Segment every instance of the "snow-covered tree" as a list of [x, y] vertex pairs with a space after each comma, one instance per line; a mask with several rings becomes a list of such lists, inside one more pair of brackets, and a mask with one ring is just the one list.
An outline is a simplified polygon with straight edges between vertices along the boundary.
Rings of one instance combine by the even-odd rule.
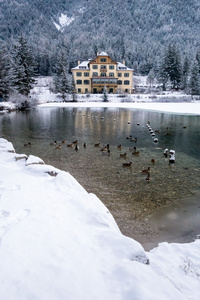
[[64, 53], [60, 53], [58, 56], [56, 67], [56, 73], [54, 77], [54, 79], [55, 89], [56, 93], [60, 93], [61, 97], [62, 97], [63, 101], [66, 101], [70, 92], [70, 86], [68, 70], [68, 64]]
[[108, 91], [106, 86], [105, 84], [103, 91], [103, 102], [108, 102]]
[[4, 101], [8, 99], [9, 95], [11, 82], [10, 69], [10, 58], [9, 54], [6, 53], [5, 49], [0, 49], [0, 98], [4, 100]]
[[181, 84], [181, 78], [182, 74], [181, 65], [181, 60], [179, 50], [173, 44], [169, 44], [165, 51], [163, 59], [160, 66], [160, 76], [159, 76], [163, 85], [164, 87], [169, 79], [172, 89], [179, 89]]
[[200, 95], [200, 75], [198, 62], [199, 61], [195, 60], [191, 69], [190, 79], [189, 84], [190, 91], [192, 95]]
[[77, 99], [76, 86], [74, 78], [72, 75], [71, 88], [72, 101], [75, 102], [77, 101]]
[[155, 76], [154, 69], [151, 69], [149, 73], [147, 78], [147, 82], [150, 86], [150, 88], [151, 88], [155, 80]]
[[13, 53], [13, 85], [14, 89], [16, 89], [18, 93], [24, 95], [24, 96], [28, 96], [33, 86], [36, 81], [34, 77], [35, 75], [35, 61], [30, 48], [28, 45], [27, 41], [25, 40], [23, 36], [21, 36], [18, 41], [18, 43], [14, 46]]
[[189, 75], [190, 71], [190, 63], [188, 58], [186, 56], [183, 63], [182, 74], [181, 87], [183, 90], [187, 90], [188, 86]]

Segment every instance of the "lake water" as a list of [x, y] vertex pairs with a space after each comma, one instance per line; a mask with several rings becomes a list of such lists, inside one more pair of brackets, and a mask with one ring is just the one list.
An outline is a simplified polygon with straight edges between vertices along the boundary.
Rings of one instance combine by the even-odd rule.
[[[112, 213], [122, 233], [139, 241], [148, 250], [163, 241], [174, 242], [187, 242], [192, 241], [196, 234], [200, 234], [200, 179], [200, 117], [196, 116], [181, 115], [131, 109], [113, 108], [37, 108], [36, 110], [25, 112], [13, 112], [9, 114], [0, 115], [0, 136], [12, 142], [17, 153], [31, 154], [42, 158], [46, 163], [71, 173], [86, 190], [96, 194]], [[169, 165], [168, 158], [164, 157], [163, 152], [165, 148], [176, 150], [176, 160], [174, 165]], [[100, 151], [103, 144], [110, 146], [110, 155], [104, 154]], [[146, 176], [140, 171], [150, 167], [150, 182], [146, 181]], [[66, 145], [78, 139], [79, 150], [75, 152], [75, 146], [70, 147]], [[57, 149], [49, 143], [56, 141], [62, 145], [61, 149]], [[132, 155], [130, 148], [136, 147], [140, 155]], [[147, 126], [148, 121], [155, 134], [153, 138]], [[132, 162], [131, 167], [122, 167], [123, 162]], [[24, 143], [31, 142], [31, 147], [24, 147]], [[120, 157], [120, 153], [127, 153], [125, 158]], [[96, 143], [101, 143], [101, 147], [94, 147]], [[134, 140], [127, 139], [131, 134]], [[158, 143], [153, 142], [158, 137]], [[121, 143], [122, 149], [117, 148]], [[61, 143], [64, 139], [67, 143]], [[82, 147], [86, 142], [86, 148]], [[150, 162], [154, 159], [155, 163]]]

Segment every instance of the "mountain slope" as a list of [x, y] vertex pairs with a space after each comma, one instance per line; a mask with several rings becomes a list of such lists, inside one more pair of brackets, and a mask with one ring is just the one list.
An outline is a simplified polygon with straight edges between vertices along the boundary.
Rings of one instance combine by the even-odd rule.
[[[69, 1], [61, 0], [56, 1], [50, 0], [19, 0], [13, 1], [0, 1], [0, 40], [7, 43], [15, 39], [21, 34], [26, 36], [33, 48], [36, 54], [40, 57], [44, 54], [48, 55], [52, 61], [60, 49], [64, 49], [69, 56], [72, 65], [74, 65], [78, 59], [86, 59], [95, 55], [97, 51], [106, 50], [113, 58], [118, 60], [124, 58], [129, 66], [137, 67], [138, 64], [142, 70], [142, 64], [148, 71], [156, 62], [164, 46], [170, 43], [176, 43], [179, 48], [186, 54], [192, 57], [200, 44], [200, 37], [199, 33], [200, 23], [200, 4], [198, 0], [179, 0], [175, 1], [171, 0], [142, 0], [138, 1], [134, 0], [108, 0], [110, 1], [84, 0]], [[71, 21], [61, 24], [61, 16]]]

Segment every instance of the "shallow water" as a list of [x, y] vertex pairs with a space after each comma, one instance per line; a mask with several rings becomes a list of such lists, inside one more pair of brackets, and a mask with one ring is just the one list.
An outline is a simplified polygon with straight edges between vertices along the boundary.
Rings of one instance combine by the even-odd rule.
[[[110, 210], [123, 233], [140, 241], [147, 250], [162, 241], [175, 241], [186, 242], [190, 241], [199, 233], [200, 221], [198, 217], [199, 212], [200, 170], [200, 117], [153, 112], [130, 109], [108, 108], [38, 108], [37, 110], [28, 112], [15, 112], [0, 116], [1, 126], [0, 135], [13, 143], [17, 153], [33, 154], [42, 158], [47, 163], [71, 173], [87, 191], [95, 193]], [[169, 167], [168, 158], [163, 157], [164, 148], [174, 149], [176, 153], [176, 164]], [[99, 147], [94, 147], [94, 143], [110, 144], [110, 155], [102, 154]], [[151, 181], [147, 182], [146, 177], [140, 170], [150, 167]], [[74, 147], [70, 148], [66, 145], [78, 139], [79, 150], [75, 152]], [[57, 149], [49, 143], [56, 140], [61, 143], [62, 149]], [[146, 125], [148, 121], [154, 131], [156, 135], [152, 137]], [[138, 156], [133, 155], [129, 148], [135, 147], [140, 152]], [[123, 162], [133, 162], [131, 168], [122, 167]], [[137, 137], [137, 143], [125, 138], [130, 136]], [[127, 152], [127, 158], [121, 158], [118, 154]], [[31, 147], [23, 147], [26, 142], [31, 142]], [[153, 141], [154, 137], [158, 138], [158, 144]], [[152, 158], [156, 160], [155, 164], [150, 163]], [[118, 144], [122, 144], [122, 150], [118, 149]], [[86, 148], [82, 147], [84, 143], [88, 144]], [[188, 222], [184, 223], [186, 214]], [[177, 222], [172, 221], [173, 215]], [[66, 139], [66, 143], [60, 142]]]

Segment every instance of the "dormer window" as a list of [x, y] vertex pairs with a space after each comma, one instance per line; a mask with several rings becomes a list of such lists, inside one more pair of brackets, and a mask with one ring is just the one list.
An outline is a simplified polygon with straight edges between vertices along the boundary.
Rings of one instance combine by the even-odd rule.
[[100, 61], [102, 62], [106, 62], [108, 60], [105, 58], [101, 58]]

